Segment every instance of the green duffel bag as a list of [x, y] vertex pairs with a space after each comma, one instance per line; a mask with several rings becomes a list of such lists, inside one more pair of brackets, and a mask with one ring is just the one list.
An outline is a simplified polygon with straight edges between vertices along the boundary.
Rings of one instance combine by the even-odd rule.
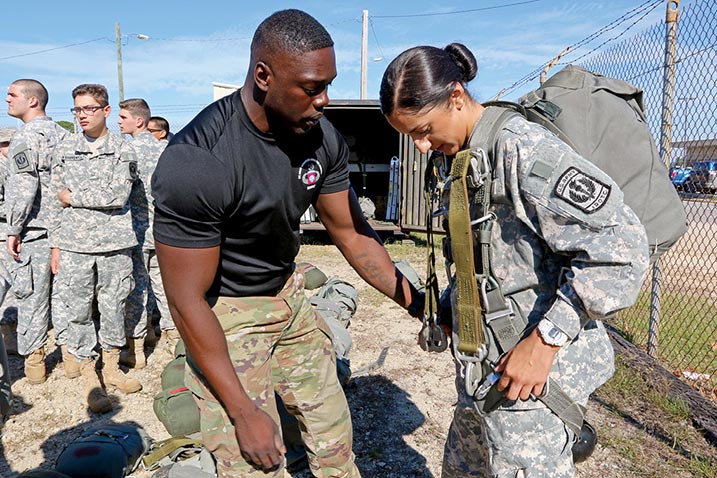
[[184, 436], [199, 432], [200, 428], [200, 419], [199, 410], [191, 392], [184, 384], [184, 372], [186, 361], [185, 356], [180, 356], [168, 363], [161, 375], [161, 381], [163, 390], [154, 397], [153, 408], [156, 415], [170, 435], [174, 437]]

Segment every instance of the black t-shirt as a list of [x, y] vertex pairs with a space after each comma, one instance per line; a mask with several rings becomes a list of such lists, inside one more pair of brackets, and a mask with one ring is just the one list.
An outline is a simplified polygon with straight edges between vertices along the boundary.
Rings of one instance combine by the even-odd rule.
[[156, 241], [175, 247], [194, 248], [221, 247], [220, 266], [208, 296], [258, 296], [275, 295], [292, 272], [294, 260], [300, 246], [300, 219], [305, 211], [320, 195], [349, 189], [348, 170], [348, 149], [342, 137], [325, 118], [307, 134], [281, 140], [256, 128], [249, 118], [238, 91], [206, 107], [194, 120], [177, 134], [161, 156], [152, 179], [152, 191], [155, 202], [154, 235]]

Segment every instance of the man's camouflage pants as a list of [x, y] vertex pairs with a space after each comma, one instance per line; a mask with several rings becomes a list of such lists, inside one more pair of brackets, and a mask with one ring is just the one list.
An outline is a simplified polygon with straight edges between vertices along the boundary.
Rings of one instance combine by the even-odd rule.
[[[133, 286], [132, 273], [132, 262], [130, 249], [124, 249], [119, 251], [106, 253], [81, 253], [63, 250], [60, 253], [60, 267], [54, 283], [68, 318], [67, 343], [69, 352], [80, 358], [95, 358], [98, 354], [94, 350], [98, 341], [103, 349], [122, 348], [126, 342], [124, 319], [125, 302]], [[91, 305], [96, 297], [100, 318], [99, 334], [96, 334]]]
[[[240, 382], [251, 399], [279, 425], [280, 421], [276, 406], [274, 391], [282, 398], [288, 411], [296, 416], [301, 424], [302, 434], [312, 472], [316, 477], [351, 478], [360, 476], [355, 464], [352, 449], [352, 427], [348, 405], [336, 375], [336, 366], [330, 331], [323, 321], [315, 314], [304, 293], [304, 280], [302, 271], [297, 271], [289, 279], [281, 292], [275, 297], [219, 298], [213, 308], [226, 334], [229, 354]], [[285, 477], [284, 468], [268, 472], [256, 468], [241, 456], [234, 429], [223, 408], [202, 381], [201, 374], [188, 355], [185, 382], [194, 395], [200, 409], [202, 440], [217, 460], [218, 477]]]
[[48, 335], [51, 275], [50, 264], [50, 250], [47, 236], [43, 237], [22, 243], [21, 261], [15, 261], [9, 257], [9, 267], [13, 285], [11, 291], [15, 296], [18, 311], [17, 326], [17, 334], [18, 354], [27, 356], [47, 343]]

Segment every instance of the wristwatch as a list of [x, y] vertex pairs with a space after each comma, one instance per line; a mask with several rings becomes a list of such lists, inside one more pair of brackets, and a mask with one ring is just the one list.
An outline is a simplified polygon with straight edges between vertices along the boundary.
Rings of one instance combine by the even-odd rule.
[[549, 345], [561, 347], [567, 343], [569, 337], [551, 322], [550, 320], [543, 318], [538, 322], [538, 331], [544, 342]]

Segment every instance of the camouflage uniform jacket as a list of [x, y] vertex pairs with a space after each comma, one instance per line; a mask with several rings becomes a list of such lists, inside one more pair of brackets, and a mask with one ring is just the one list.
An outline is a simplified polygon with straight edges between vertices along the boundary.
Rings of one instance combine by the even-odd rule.
[[[543, 128], [519, 116], [507, 122], [498, 135], [492, 164], [494, 181], [491, 193], [491, 210], [495, 215], [491, 236], [492, 272], [502, 287], [503, 294], [513, 300], [527, 326], [532, 328], [541, 318], [547, 318], [570, 338], [570, 342], [558, 352], [550, 377], [557, 379], [574, 400], [583, 400], [613, 374], [612, 351], [604, 329], [595, 322], [633, 304], [641, 287], [648, 266], [648, 250], [645, 230], [636, 215], [623, 201], [623, 194], [610, 177]], [[444, 192], [443, 201], [447, 207], [448, 194]]]
[[25, 240], [45, 234], [51, 225], [52, 218], [58, 215], [60, 206], [55, 195], [50, 192], [51, 172], [51, 156], [54, 148], [69, 133], [46, 116], [32, 119], [22, 126], [15, 134], [10, 145], [8, 167], [8, 176], [5, 186], [6, 211], [8, 223], [8, 235], [22, 235]]
[[50, 245], [54, 248], [84, 253], [103, 253], [129, 248], [138, 244], [132, 228], [129, 200], [130, 191], [137, 176], [137, 166], [133, 149], [122, 138], [111, 132], [104, 138], [96, 153], [92, 153], [83, 133], [74, 134], [58, 145], [53, 156], [52, 190], [55, 197], [64, 189], [70, 189], [70, 206], [64, 208], [50, 232]]
[[138, 242], [144, 250], [154, 250], [154, 243], [152, 228], [152, 220], [154, 213], [153, 199], [151, 193], [151, 178], [158, 160], [168, 143], [158, 141], [150, 132], [146, 131], [136, 135], [130, 143], [135, 152], [137, 160], [138, 178], [133, 185], [130, 200], [133, 223]]

